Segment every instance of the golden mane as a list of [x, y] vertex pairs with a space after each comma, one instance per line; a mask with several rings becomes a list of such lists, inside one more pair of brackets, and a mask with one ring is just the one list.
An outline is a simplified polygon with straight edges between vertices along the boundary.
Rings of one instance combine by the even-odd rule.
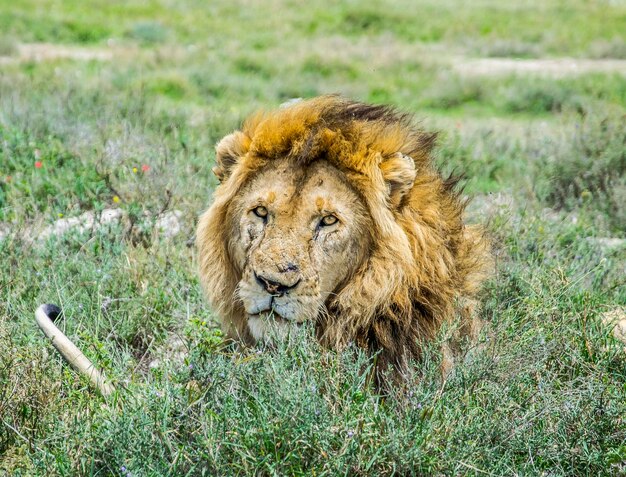
[[228, 243], [232, 232], [228, 211], [228, 205], [254, 174], [272, 160], [286, 158], [295, 165], [305, 167], [314, 161], [329, 161], [342, 172], [346, 180], [362, 199], [373, 220], [373, 244], [366, 262], [326, 303], [327, 312], [320, 316], [318, 334], [321, 341], [329, 346], [341, 346], [350, 340], [374, 352], [381, 352], [379, 362], [402, 368], [408, 360], [418, 358], [423, 340], [432, 338], [442, 323], [459, 312], [459, 300], [472, 300], [490, 270], [491, 262], [488, 243], [480, 228], [463, 224], [464, 204], [455, 188], [456, 181], [443, 178], [431, 162], [431, 152], [436, 135], [427, 133], [414, 126], [410, 117], [385, 106], [368, 105], [333, 96], [325, 96], [289, 105], [276, 111], [259, 113], [250, 117], [240, 130], [224, 138], [218, 145], [214, 171], [221, 183], [215, 192], [214, 203], [200, 219], [197, 237], [201, 277], [211, 304], [231, 332], [246, 340], [250, 339], [245, 327], [241, 306], [234, 297], [241, 273], [229, 255]]

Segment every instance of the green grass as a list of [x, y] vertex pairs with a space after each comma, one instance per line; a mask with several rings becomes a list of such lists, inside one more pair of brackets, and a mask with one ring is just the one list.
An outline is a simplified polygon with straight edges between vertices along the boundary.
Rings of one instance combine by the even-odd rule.
[[[606, 247], [603, 238], [623, 239], [626, 232], [625, 77], [598, 73], [558, 78], [511, 75], [491, 78], [463, 76], [452, 67], [461, 56], [520, 57], [581, 56], [622, 59], [625, 8], [614, 2], [446, 2], [328, 2], [305, 8], [298, 2], [184, 2], [0, 2], [0, 360], [0, 475], [134, 475], [619, 475], [626, 470], [626, 352], [600, 318], [604, 311], [626, 305], [626, 246]], [[498, 272], [482, 294], [486, 333], [444, 384], [440, 378], [438, 342], [430, 345], [406, 384], [381, 397], [366, 379], [372, 362], [356, 348], [339, 353], [320, 348], [306, 331], [274, 349], [259, 347], [238, 353], [226, 347], [199, 287], [193, 241], [197, 217], [207, 206], [216, 183], [211, 173], [214, 143], [256, 108], [275, 107], [286, 99], [336, 92], [361, 100], [392, 103], [416, 115], [428, 129], [441, 131], [434, 158], [444, 172], [464, 172], [466, 195], [476, 198], [469, 220], [487, 223], [496, 245]], [[57, 356], [36, 327], [33, 310], [42, 302], [59, 303], [65, 312], [60, 326], [118, 384], [119, 392], [107, 401], [100, 397]], [[60, 218], [120, 207], [126, 216], [120, 224], [37, 240], [36, 231]], [[37, 41], [114, 53], [114, 60], [67, 59], [26, 60], [16, 45]], [[172, 210], [181, 211], [181, 232], [170, 240], [159, 235], [155, 219]], [[168, 358], [166, 350], [177, 335], [185, 345], [185, 359]], [[35, 232], [35, 242], [23, 236]]]
[[[241, 4], [216, 2], [210, 6], [192, 2], [175, 5], [157, 1], [108, 2], [101, 0], [86, 3], [74, 0], [61, 3], [49, 0], [28, 0], [17, 3], [4, 0], [0, 5], [3, 11], [0, 21], [0, 31], [15, 35], [27, 41], [39, 41], [89, 44], [101, 43], [110, 38], [134, 38], [141, 42], [166, 41], [181, 43], [215, 41], [220, 34], [230, 39], [244, 28], [255, 31], [252, 46], [280, 44], [285, 35], [307, 41], [335, 34], [353, 38], [387, 35], [408, 42], [442, 43], [458, 48], [465, 43], [480, 51], [495, 43], [512, 45], [527, 44], [536, 45], [533, 50], [554, 55], [582, 55], [599, 47], [603, 53], [621, 50], [626, 9], [618, 3], [553, 0], [549, 2], [530, 0], [515, 2], [482, 1], [477, 4], [453, 0], [442, 2], [425, 0], [418, 3], [402, 0], [390, 3], [371, 1], [364, 3], [323, 1], [304, 8], [292, 0], [278, 0], [270, 3], [252, 2]], [[519, 54], [519, 48], [509, 48], [515, 56]], [[602, 44], [614, 45], [601, 49]], [[281, 13], [270, 16], [269, 11]]]

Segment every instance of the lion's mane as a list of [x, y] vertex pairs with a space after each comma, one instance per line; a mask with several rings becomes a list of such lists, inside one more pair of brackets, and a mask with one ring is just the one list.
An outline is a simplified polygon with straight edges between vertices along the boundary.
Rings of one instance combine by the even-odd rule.
[[250, 342], [244, 310], [236, 298], [236, 289], [242, 273], [230, 258], [229, 239], [236, 224], [229, 222], [229, 204], [251, 177], [269, 161], [284, 157], [301, 167], [318, 160], [329, 161], [344, 174], [347, 181], [360, 196], [373, 220], [373, 245], [366, 261], [353, 276], [347, 278], [329, 299], [317, 325], [319, 339], [328, 346], [340, 346], [351, 341], [373, 352], [380, 352], [381, 363], [402, 367], [411, 359], [418, 358], [424, 340], [432, 339], [442, 323], [459, 313], [460, 304], [473, 299], [490, 269], [491, 261], [488, 243], [481, 228], [463, 223], [464, 205], [454, 179], [444, 178], [433, 165], [431, 157], [435, 136], [417, 128], [410, 117], [385, 106], [367, 105], [332, 95], [294, 103], [275, 111], [258, 113], [246, 120], [241, 130], [228, 136], [218, 144], [214, 171], [221, 183], [215, 191], [213, 204], [200, 219], [197, 236], [201, 279], [211, 304], [230, 334]]

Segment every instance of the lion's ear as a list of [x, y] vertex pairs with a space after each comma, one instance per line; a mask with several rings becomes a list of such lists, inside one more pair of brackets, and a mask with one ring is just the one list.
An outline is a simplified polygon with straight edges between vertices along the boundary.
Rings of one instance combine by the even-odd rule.
[[398, 152], [382, 160], [380, 165], [383, 176], [388, 185], [389, 191], [390, 202], [393, 207], [397, 207], [401, 202], [403, 198], [412, 188], [417, 174], [415, 163], [412, 158], [399, 152]]
[[212, 170], [220, 182], [222, 182], [227, 179], [236, 163], [247, 153], [251, 142], [249, 137], [244, 133], [240, 131], [236, 131], [222, 138], [216, 147], [216, 165]]

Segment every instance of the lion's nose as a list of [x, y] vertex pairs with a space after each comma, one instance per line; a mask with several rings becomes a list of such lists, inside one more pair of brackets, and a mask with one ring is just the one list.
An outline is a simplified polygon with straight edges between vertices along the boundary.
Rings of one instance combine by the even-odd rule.
[[257, 282], [269, 293], [273, 295], [283, 295], [288, 291], [296, 287], [300, 283], [300, 279], [291, 285], [289, 285], [258, 275], [255, 272], [255, 277]]

